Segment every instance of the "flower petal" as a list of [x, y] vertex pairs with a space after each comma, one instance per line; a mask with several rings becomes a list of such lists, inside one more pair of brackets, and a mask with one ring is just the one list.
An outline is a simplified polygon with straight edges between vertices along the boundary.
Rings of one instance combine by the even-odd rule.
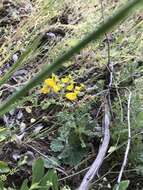
[[44, 94], [45, 94], [49, 93], [50, 89], [49, 90], [48, 86], [43, 86], [41, 90], [39, 91]]
[[65, 93], [67, 94], [65, 95], [67, 99], [73, 101], [77, 99], [77, 94], [73, 92], [69, 93]]
[[66, 87], [66, 90], [71, 91], [73, 90], [74, 86], [74, 84], [72, 83]]
[[50, 87], [54, 87], [56, 84], [56, 82], [51, 78], [45, 80], [45, 84]]
[[54, 85], [56, 86], [53, 86], [53, 90], [56, 94], [57, 93], [61, 90], [61, 87], [58, 85]]

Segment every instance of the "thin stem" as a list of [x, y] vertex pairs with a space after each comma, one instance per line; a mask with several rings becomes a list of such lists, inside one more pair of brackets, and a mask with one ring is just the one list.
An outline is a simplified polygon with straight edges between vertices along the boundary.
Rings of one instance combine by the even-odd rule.
[[116, 190], [119, 190], [119, 186], [122, 178], [123, 172], [126, 166], [129, 152], [131, 143], [131, 131], [130, 116], [130, 112], [131, 98], [132, 94], [130, 90], [129, 92], [128, 105], [128, 106], [127, 110], [128, 109], [127, 113], [128, 127], [128, 140], [126, 149], [125, 153], [124, 158], [120, 172], [118, 177]]

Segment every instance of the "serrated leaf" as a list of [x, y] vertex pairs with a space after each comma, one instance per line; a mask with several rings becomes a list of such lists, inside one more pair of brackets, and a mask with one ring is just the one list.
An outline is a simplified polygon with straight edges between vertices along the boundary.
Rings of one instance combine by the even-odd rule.
[[60, 152], [64, 147], [63, 143], [61, 143], [63, 142], [57, 139], [56, 139], [52, 141], [50, 147], [52, 151], [56, 152]]
[[66, 147], [64, 150], [58, 157], [64, 164], [67, 164], [71, 166], [74, 166], [80, 163], [80, 162], [86, 154], [87, 153], [86, 149], [84, 149], [80, 147]]

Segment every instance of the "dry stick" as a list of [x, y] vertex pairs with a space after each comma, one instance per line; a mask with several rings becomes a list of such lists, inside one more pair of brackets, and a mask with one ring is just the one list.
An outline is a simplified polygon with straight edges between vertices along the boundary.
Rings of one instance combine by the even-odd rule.
[[[111, 54], [110, 56], [111, 52], [110, 41], [108, 35], [108, 33], [105, 33], [105, 35], [107, 46], [107, 67], [106, 65], [108, 72], [108, 77], [107, 81], [108, 80], [107, 82], [109, 82], [108, 87], [108, 92], [109, 90], [108, 95], [108, 100], [110, 108], [111, 116], [114, 118], [113, 116], [111, 103], [110, 92], [112, 87], [113, 81], [113, 76], [114, 68], [113, 64], [111, 60]], [[100, 1], [101, 7], [101, 14], [103, 22], [105, 23], [104, 10], [103, 0]]]
[[120, 184], [123, 173], [124, 170], [127, 163], [128, 156], [130, 148], [131, 142], [131, 131], [130, 116], [130, 112], [131, 98], [132, 95], [131, 90], [130, 92], [128, 88], [129, 94], [128, 102], [128, 106], [127, 110], [128, 109], [127, 113], [128, 127], [128, 141], [125, 153], [124, 158], [120, 172], [118, 177], [116, 190], [119, 190], [119, 184]]
[[[47, 156], [42, 153], [38, 150], [32, 146], [28, 144], [23, 142], [23, 144], [30, 148], [36, 152], [40, 155], [47, 160], [56, 164], [57, 166], [57, 163], [53, 160]], [[63, 169], [63, 168], [59, 166], [57, 168], [56, 166], [54, 167], [57, 171], [61, 172], [67, 176], [67, 174]]]
[[100, 167], [103, 161], [108, 148], [109, 143], [110, 139], [110, 133], [109, 129], [110, 119], [110, 114], [109, 107], [106, 99], [105, 102], [106, 100], [105, 105], [105, 113], [102, 126], [104, 130], [104, 135], [102, 144], [100, 148], [97, 156], [95, 160], [88, 171], [84, 177], [82, 182], [78, 190], [88, 190], [90, 183], [93, 179], [96, 174], [97, 174]]
[[[63, 180], [77, 176], [77, 175], [82, 173], [88, 170], [90, 167], [88, 167], [83, 169], [79, 171], [78, 171], [75, 173], [67, 176], [59, 179], [58, 181], [63, 181]], [[112, 172], [108, 172], [95, 181], [92, 183], [94, 184], [99, 181], [100, 181], [100, 179], [101, 179], [105, 176], [106, 176], [107, 173], [117, 173], [119, 174], [118, 170], [117, 172]], [[140, 132], [136, 134], [131, 137], [131, 139], [136, 138], [136, 136], [140, 135], [142, 132]], [[124, 142], [124, 143], [117, 148], [117, 150], [121, 148], [122, 147], [127, 144], [127, 141]], [[107, 155], [104, 160], [108, 158], [112, 153], [111, 153]], [[124, 170], [124, 172], [128, 172], [130, 170]], [[136, 169], [131, 170], [134, 171], [136, 171]], [[109, 170], [110, 171], [111, 171], [111, 170], [113, 167]]]
[[[106, 154], [108, 147], [110, 139], [110, 133], [109, 129], [110, 121], [110, 110], [111, 106], [110, 95], [110, 91], [112, 86], [113, 80], [113, 65], [110, 60], [110, 44], [107, 33], [105, 33], [106, 41], [107, 39], [108, 53], [108, 62], [107, 67], [109, 74], [109, 78], [108, 91], [106, 95], [105, 96], [105, 105], [104, 103], [105, 108], [104, 113], [105, 111], [104, 118], [102, 126], [102, 130], [104, 133], [103, 141], [96, 158], [95, 160], [88, 171], [84, 177], [82, 182], [78, 190], [88, 190], [89, 188], [90, 183], [97, 174], [100, 167], [101, 166]], [[104, 11], [103, 7], [102, 0], [101, 1], [101, 9], [103, 21], [104, 21]], [[108, 95], [108, 99], [107, 101], [107, 97]]]

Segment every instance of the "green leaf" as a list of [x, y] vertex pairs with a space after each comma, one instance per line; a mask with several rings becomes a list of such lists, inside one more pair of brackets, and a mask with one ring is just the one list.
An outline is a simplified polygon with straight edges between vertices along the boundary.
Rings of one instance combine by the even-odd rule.
[[52, 181], [53, 185], [52, 189], [55, 190], [59, 190], [59, 188], [58, 185], [59, 187], [58, 182], [58, 178], [57, 173], [54, 169], [53, 171], [53, 177]]
[[140, 4], [143, 1], [141, 0], [134, 0], [130, 1], [127, 1], [126, 5], [120, 9], [116, 11], [114, 15], [113, 16], [108, 18], [105, 22], [99, 25], [99, 27], [96, 27], [96, 29], [79, 42], [79, 43], [67, 51], [67, 53], [63, 54], [55, 60], [53, 64], [45, 63], [45, 65], [43, 69], [33, 78], [24, 86], [18, 91], [15, 93], [7, 100], [0, 106], [0, 116], [4, 114], [11, 109], [11, 107], [17, 100], [21, 98], [31, 89], [36, 86], [46, 78], [53, 72], [57, 71], [62, 65], [63, 63], [67, 61], [74, 55], [80, 51], [90, 43], [93, 41], [96, 41], [106, 33], [110, 30], [122, 20], [128, 16], [136, 6]]
[[9, 168], [7, 163], [2, 161], [0, 161], [0, 173], [8, 173], [10, 170], [10, 168]]
[[[128, 180], [123, 180], [125, 181], [121, 181], [119, 185], [119, 190], [126, 190], [128, 188], [130, 181]], [[113, 189], [114, 190], [116, 190], [117, 186], [116, 184]]]
[[2, 181], [0, 181], [0, 190], [4, 190], [4, 185]]
[[0, 127], [0, 142], [4, 141], [7, 137], [9, 133], [9, 132], [6, 128]]
[[32, 190], [39, 189], [39, 183], [36, 183], [32, 184], [29, 190]]
[[45, 187], [46, 185], [46, 190], [48, 190], [51, 186], [52, 190], [59, 190], [58, 178], [57, 173], [55, 170], [49, 170], [47, 174], [43, 177], [41, 181], [40, 186], [43, 186], [43, 188], [38, 189], [41, 190], [45, 190], [44, 186]]
[[28, 185], [28, 180], [26, 178], [23, 182], [21, 187], [20, 190], [29, 190]]
[[43, 177], [41, 181], [40, 186], [43, 186], [38, 190], [45, 190], [45, 185], [47, 190], [52, 186], [51, 177], [51, 173], [49, 170], [48, 173]]
[[58, 159], [54, 157], [49, 157], [49, 159], [44, 159], [44, 164], [45, 168], [49, 168], [47, 169], [51, 168], [58, 167], [60, 166], [60, 163]]
[[58, 156], [61, 161], [65, 164], [67, 164], [71, 166], [74, 166], [80, 163], [80, 162], [87, 153], [86, 149], [84, 149], [81, 147], [77, 147], [67, 146], [62, 153]]
[[63, 143], [61, 143], [63, 142], [57, 139], [56, 139], [52, 141], [50, 147], [52, 151], [56, 152], [60, 152], [64, 147]]
[[48, 174], [45, 176], [44, 177], [41, 181], [40, 185], [40, 189], [38, 190], [45, 190], [45, 186], [46, 188], [46, 190], [50, 190], [49, 189], [52, 185], [52, 183], [48, 180], [49, 178]]
[[38, 158], [40, 159], [36, 160], [32, 168], [32, 184], [40, 182], [40, 181], [44, 175], [44, 162], [42, 158]]

